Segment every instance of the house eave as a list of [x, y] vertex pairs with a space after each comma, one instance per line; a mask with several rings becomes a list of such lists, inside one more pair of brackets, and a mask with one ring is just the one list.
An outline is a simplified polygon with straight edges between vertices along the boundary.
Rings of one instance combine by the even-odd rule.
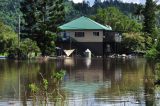
[[93, 30], [98, 31], [113, 31], [111, 30], [99, 29], [61, 29], [61, 31], [95, 31]]

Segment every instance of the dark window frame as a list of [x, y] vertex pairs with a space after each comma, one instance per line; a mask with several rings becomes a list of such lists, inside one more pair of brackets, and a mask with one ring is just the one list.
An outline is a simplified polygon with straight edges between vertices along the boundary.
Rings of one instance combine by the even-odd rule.
[[93, 36], [99, 36], [100, 35], [99, 32], [93, 32]]
[[83, 32], [75, 32], [75, 37], [84, 37], [85, 35], [85, 33]]

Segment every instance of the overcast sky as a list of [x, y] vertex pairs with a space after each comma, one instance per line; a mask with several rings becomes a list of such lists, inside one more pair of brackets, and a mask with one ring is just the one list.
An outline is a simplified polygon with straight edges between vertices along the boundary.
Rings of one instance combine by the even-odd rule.
[[[123, 0], [121, 1], [127, 2], [140, 3], [144, 4], [146, 0]], [[89, 1], [91, 5], [93, 4], [95, 0], [85, 0], [85, 1]], [[81, 2], [84, 0], [71, 0], [74, 1], [76, 3]], [[100, 0], [103, 1], [105, 0]], [[160, 0], [159, 0], [159, 1], [160, 1]]]

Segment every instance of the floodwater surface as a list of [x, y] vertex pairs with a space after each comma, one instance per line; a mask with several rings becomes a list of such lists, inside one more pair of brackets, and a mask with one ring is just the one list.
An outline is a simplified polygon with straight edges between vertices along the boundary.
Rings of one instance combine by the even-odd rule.
[[[84, 58], [67, 58], [65, 59], [51, 59], [47, 61], [35, 60], [20, 61], [8, 60], [0, 60], [0, 106], [151, 106], [160, 105], [160, 92], [155, 89], [154, 82], [154, 63], [148, 63], [145, 59], [141, 58], [121, 59], [110, 59], [94, 58], [90, 59]], [[66, 73], [60, 84], [59, 90], [60, 88], [62, 98], [55, 101], [54, 97], [47, 97], [47, 102], [38, 102], [38, 99], [34, 100], [34, 98], [29, 87], [29, 84], [34, 83], [38, 85], [42, 81], [42, 77], [48, 80], [48, 82], [53, 82], [53, 74], [57, 71], [62, 70], [66, 70]], [[52, 90], [54, 86], [50, 85], [48, 89]], [[39, 97], [41, 95], [36, 95], [37, 99]]]

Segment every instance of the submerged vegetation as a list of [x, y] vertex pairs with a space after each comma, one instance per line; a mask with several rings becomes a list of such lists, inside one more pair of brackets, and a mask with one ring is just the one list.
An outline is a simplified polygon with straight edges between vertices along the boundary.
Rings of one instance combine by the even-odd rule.
[[31, 95], [32, 95], [34, 104], [38, 102], [38, 103], [47, 105], [49, 101], [48, 100], [52, 98], [53, 101], [54, 99], [53, 103], [54, 101], [56, 105], [56, 102], [60, 100], [63, 101], [65, 100], [65, 95], [64, 95], [62, 90], [60, 88], [60, 83], [64, 77], [65, 75], [65, 71], [63, 70], [61, 70], [56, 72], [51, 76], [51, 80], [49, 80], [45, 79], [41, 73], [40, 74], [42, 78], [42, 82], [39, 84], [37, 84], [33, 83], [29, 84], [29, 87], [31, 91]]
[[25, 39], [23, 40], [18, 44], [19, 43], [17, 43], [13, 45], [8, 50], [8, 58], [11, 59], [25, 59], [35, 57], [37, 54], [38, 53], [40, 52], [39, 48], [36, 43], [37, 42], [32, 41], [34, 40], [29, 39]]
[[[145, 47], [145, 36], [144, 38], [143, 33], [137, 32], [132, 32], [128, 33], [123, 33], [122, 38], [123, 36], [122, 46], [124, 51], [133, 52], [133, 51], [136, 52], [140, 51], [144, 51]], [[151, 41], [148, 40], [147, 42], [149, 43]]]

